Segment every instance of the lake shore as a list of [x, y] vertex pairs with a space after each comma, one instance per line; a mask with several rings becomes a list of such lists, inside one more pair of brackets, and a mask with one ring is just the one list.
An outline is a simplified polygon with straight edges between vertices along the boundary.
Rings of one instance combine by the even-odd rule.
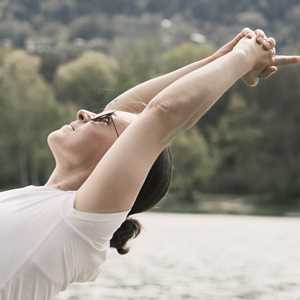
[[158, 212], [207, 214], [219, 214], [242, 215], [272, 216], [295, 217], [300, 217], [300, 203], [296, 206], [288, 205], [284, 202], [274, 205], [266, 195], [243, 195], [221, 194], [208, 194], [202, 193], [197, 195], [195, 203], [192, 203], [188, 201], [183, 201], [180, 203], [172, 203], [172, 196], [168, 194], [166, 201], [163, 200], [161, 205], [159, 205], [152, 211]]

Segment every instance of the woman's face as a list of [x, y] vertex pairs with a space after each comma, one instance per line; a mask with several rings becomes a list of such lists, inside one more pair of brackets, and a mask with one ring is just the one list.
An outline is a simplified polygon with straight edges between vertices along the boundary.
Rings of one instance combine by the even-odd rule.
[[[47, 141], [55, 159], [56, 163], [68, 168], [88, 168], [95, 167], [95, 165], [104, 155], [118, 137], [115, 129], [113, 123], [107, 124], [103, 122], [93, 121], [90, 119], [97, 114], [83, 109], [77, 112], [76, 119], [69, 124], [64, 125], [59, 129], [52, 132], [48, 135]], [[135, 118], [137, 118], [137, 114], [121, 111], [115, 111], [112, 117], [118, 133], [120, 135]]]

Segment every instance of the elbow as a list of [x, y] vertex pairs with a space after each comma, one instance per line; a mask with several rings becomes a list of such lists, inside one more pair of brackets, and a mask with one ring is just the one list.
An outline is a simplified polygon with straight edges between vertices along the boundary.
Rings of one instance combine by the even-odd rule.
[[168, 96], [169, 97], [165, 96], [160, 98], [155, 98], [147, 104], [147, 109], [155, 110], [157, 114], [163, 119], [167, 122], [174, 125], [174, 126], [178, 126], [185, 121], [184, 110], [182, 106], [181, 108], [183, 102], [178, 101], [178, 99], [174, 99], [174, 97]]
[[153, 110], [164, 123], [170, 128], [177, 131], [177, 130], [186, 129], [189, 127], [190, 119], [193, 112], [190, 112], [188, 106], [185, 101], [178, 98], [168, 96], [168, 97], [165, 96], [160, 98], [155, 98], [148, 104], [147, 109]]

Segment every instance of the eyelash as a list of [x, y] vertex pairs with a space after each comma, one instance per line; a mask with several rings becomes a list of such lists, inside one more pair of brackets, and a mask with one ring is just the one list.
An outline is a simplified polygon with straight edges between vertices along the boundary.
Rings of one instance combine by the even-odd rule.
[[92, 120], [95, 122], [99, 122], [107, 124], [105, 125], [110, 125], [112, 121], [110, 117], [105, 117], [107, 118], [103, 118], [99, 120], [95, 119], [97, 120]]

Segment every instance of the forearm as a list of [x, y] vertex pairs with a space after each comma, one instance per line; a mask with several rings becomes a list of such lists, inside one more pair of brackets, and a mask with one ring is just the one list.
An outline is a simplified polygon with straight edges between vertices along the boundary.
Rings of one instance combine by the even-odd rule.
[[176, 81], [154, 97], [147, 107], [158, 107], [163, 114], [163, 118], [170, 131], [176, 131], [182, 128], [187, 129], [193, 126], [205, 113], [223, 94], [227, 90], [239, 79], [251, 70], [252, 66], [246, 57], [239, 53], [234, 52], [230, 52], [205, 66], [190, 73]]
[[140, 113], [145, 107], [156, 95], [175, 81], [191, 72], [196, 70], [204, 66], [209, 63], [215, 59], [213, 55], [185, 66], [176, 70], [160, 76], [154, 78], [141, 83], [126, 91], [117, 97], [112, 101], [108, 104], [106, 108], [113, 109], [114, 107], [120, 110], [134, 110]]

